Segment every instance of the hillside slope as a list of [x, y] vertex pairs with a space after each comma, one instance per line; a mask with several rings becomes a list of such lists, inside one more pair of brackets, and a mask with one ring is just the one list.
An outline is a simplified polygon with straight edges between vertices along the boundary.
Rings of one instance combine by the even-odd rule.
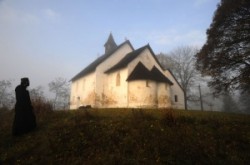
[[38, 127], [36, 131], [20, 137], [11, 137], [11, 128], [13, 117], [13, 112], [1, 111], [0, 116], [0, 159], [3, 164], [90, 164], [175, 164], [250, 164], [250, 116], [244, 115], [213, 112], [181, 111], [159, 110], [102, 109], [90, 109], [92, 110], [63, 111], [37, 114]]

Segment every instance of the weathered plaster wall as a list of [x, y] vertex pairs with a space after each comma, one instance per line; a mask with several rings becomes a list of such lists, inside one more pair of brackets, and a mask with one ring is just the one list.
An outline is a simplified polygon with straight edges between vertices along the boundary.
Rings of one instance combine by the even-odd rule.
[[107, 85], [105, 89], [104, 88], [105, 99], [103, 100], [104, 102], [104, 106], [107, 107], [127, 107], [127, 97], [128, 85], [126, 80], [128, 75], [127, 74], [127, 68], [121, 70], [108, 74], [107, 79]]
[[137, 81], [132, 81], [128, 82], [128, 107], [135, 108], [133, 107], [139, 108], [144, 107], [149, 108], [153, 108], [157, 107], [157, 87], [155, 82], [153, 81], [148, 81], [148, 87], [147, 84], [147, 80], [135, 80]]
[[[132, 107], [134, 106], [139, 107], [143, 106], [150, 107], [157, 107], [161, 108], [166, 107], [166, 108], [171, 106], [170, 91], [170, 85], [165, 83], [158, 83], [153, 81], [149, 81], [149, 87], [146, 87], [146, 81], [144, 80], [145, 81], [131, 82], [129, 84], [129, 93], [128, 91], [129, 99], [129, 106]], [[164, 72], [155, 60], [148, 49], [146, 49], [134, 60], [129, 64], [128, 71], [129, 75], [140, 61], [150, 70], [151, 70], [153, 66], [156, 66], [164, 75]], [[138, 102], [140, 101], [144, 103], [136, 103], [136, 101]], [[145, 91], [143, 89], [144, 87]]]
[[167, 108], [171, 107], [170, 89], [170, 85], [165, 83], [158, 83], [157, 88], [157, 94], [158, 108]]
[[94, 72], [93, 72], [77, 80], [72, 82], [71, 87], [71, 92], [70, 105], [70, 109], [76, 109], [80, 106], [83, 106], [90, 105], [94, 107], [95, 105], [95, 78], [96, 76]]
[[[170, 72], [167, 70], [166, 69], [165, 74], [169, 79], [171, 81], [175, 84], [171, 86], [170, 87], [170, 92], [172, 107], [175, 109], [183, 109], [185, 108], [184, 99], [184, 95], [183, 91], [180, 86], [179, 86], [177, 82]], [[175, 100], [175, 97], [176, 95], [178, 99], [177, 103]]]
[[[117, 63], [127, 54], [132, 51], [132, 49], [129, 44], [125, 44], [107, 59], [96, 68], [96, 104], [95, 102], [96, 107], [105, 108], [103, 107], [111, 106], [106, 102], [113, 102], [113, 104], [118, 104], [110, 97], [108, 97], [109, 93], [104, 91], [107, 89], [105, 88], [109, 86], [109, 81], [108, 76], [109, 75], [104, 73], [105, 71], [113, 66]], [[112, 100], [109, 100], [110, 99]]]
[[[156, 108], [169, 107], [172, 103], [174, 107], [180, 109], [184, 107], [184, 97], [182, 89], [180, 88], [175, 80], [169, 72], [164, 72], [155, 60], [148, 49], [144, 50], [141, 54], [128, 65], [128, 67], [108, 74], [103, 73], [108, 69], [114, 65], [124, 57], [128, 53], [132, 51], [132, 48], [127, 44], [125, 44], [111, 56], [102, 63], [96, 68], [95, 72], [89, 74], [73, 82], [71, 86], [71, 100], [70, 109], [75, 109], [81, 106], [91, 105], [93, 107], [103, 108], [108, 107], [141, 107]], [[128, 76], [133, 70], [140, 60], [150, 71], [154, 65], [174, 83], [173, 87], [165, 83], [158, 83], [154, 81], [148, 80], [142, 80], [126, 82]], [[178, 94], [178, 102], [174, 102], [174, 96]], [[120, 81], [119, 86], [117, 83], [117, 77], [119, 73]]]

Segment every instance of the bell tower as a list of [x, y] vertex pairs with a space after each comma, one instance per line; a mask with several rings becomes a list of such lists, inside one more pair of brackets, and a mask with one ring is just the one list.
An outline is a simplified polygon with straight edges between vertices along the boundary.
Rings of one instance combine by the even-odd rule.
[[112, 51], [117, 48], [117, 45], [114, 40], [112, 33], [110, 33], [109, 37], [105, 44], [104, 43], [105, 50], [105, 54], [107, 54], [111, 52]]

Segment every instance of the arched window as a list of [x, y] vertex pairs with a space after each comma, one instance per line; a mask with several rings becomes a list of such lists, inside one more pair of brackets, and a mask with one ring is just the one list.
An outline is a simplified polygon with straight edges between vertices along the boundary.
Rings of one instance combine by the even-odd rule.
[[120, 86], [120, 73], [117, 73], [116, 78], [116, 86]]
[[146, 80], [146, 87], [150, 87], [149, 84], [149, 80]]

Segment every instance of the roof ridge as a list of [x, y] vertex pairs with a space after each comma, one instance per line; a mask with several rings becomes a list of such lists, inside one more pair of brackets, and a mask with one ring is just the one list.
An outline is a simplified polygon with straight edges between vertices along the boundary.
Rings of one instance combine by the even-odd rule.
[[120, 48], [127, 43], [127, 45], [128, 43], [131, 47], [133, 51], [134, 49], [132, 45], [129, 40], [127, 40], [123, 42], [118, 46], [117, 47], [117, 48], [110, 52], [105, 54], [105, 53], [99, 57], [97, 58], [81, 71], [72, 78], [71, 81], [73, 81], [85, 75], [94, 71], [98, 65], [104, 61], [109, 57], [116, 51]]
[[128, 64], [129, 63], [134, 59], [145, 49], [150, 45], [146, 45], [144, 46], [143, 46], [133, 51], [126, 54], [120, 61], [110, 68], [103, 73], [109, 73], [116, 70], [127, 66]]

